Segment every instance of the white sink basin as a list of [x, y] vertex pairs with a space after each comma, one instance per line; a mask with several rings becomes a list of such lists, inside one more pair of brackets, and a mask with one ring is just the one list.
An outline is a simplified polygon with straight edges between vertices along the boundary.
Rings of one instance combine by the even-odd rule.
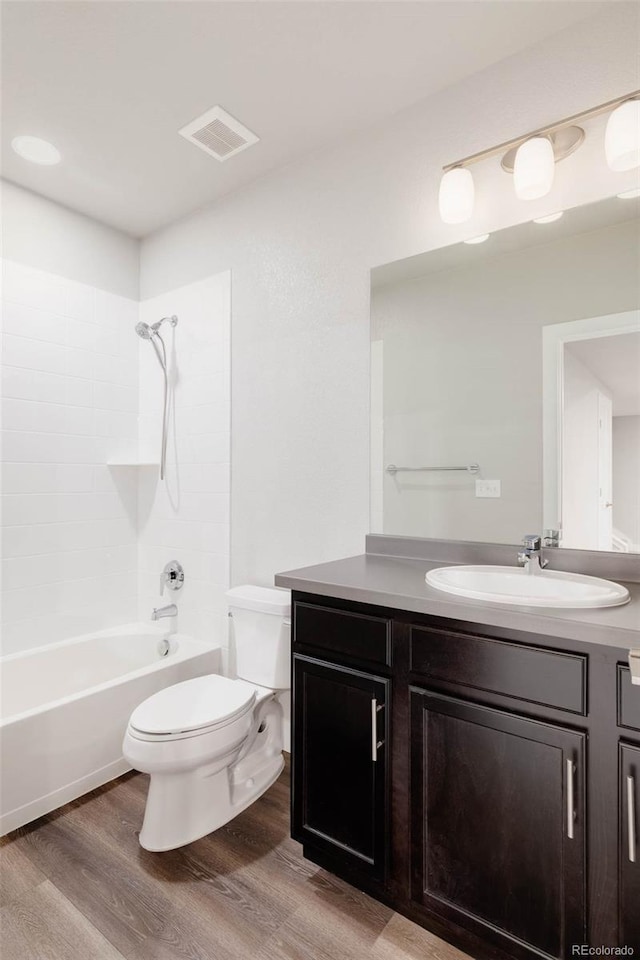
[[469, 598], [497, 603], [564, 608], [596, 608], [625, 604], [629, 599], [629, 592], [624, 586], [603, 579], [566, 572], [542, 570], [534, 574], [527, 573], [524, 568], [503, 566], [478, 565], [474, 566], [454, 566], [437, 568], [428, 572], [425, 579], [430, 586], [449, 593]]

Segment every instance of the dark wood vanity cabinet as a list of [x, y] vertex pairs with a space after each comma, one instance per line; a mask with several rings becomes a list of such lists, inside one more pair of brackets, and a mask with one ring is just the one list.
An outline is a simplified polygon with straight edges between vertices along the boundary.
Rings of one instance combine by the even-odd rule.
[[620, 774], [619, 795], [619, 833], [620, 839], [619, 862], [620, 874], [619, 897], [619, 918], [621, 943], [633, 945], [637, 954], [640, 948], [640, 745], [634, 746], [627, 743], [621, 743], [619, 753], [619, 770]]
[[386, 732], [390, 681], [343, 666], [338, 666], [299, 655], [294, 655], [294, 724], [296, 743], [293, 760], [293, 836], [304, 844], [309, 844], [330, 855], [338, 855], [342, 863], [364, 876], [384, 877], [386, 853], [385, 835], [387, 816], [388, 775]]
[[481, 960], [580, 957], [580, 947], [627, 947], [640, 952], [640, 688], [632, 688], [621, 651], [510, 631], [477, 629], [473, 625], [294, 592], [293, 627], [293, 836], [304, 844], [304, 854]]
[[571, 956], [571, 944], [583, 942], [585, 930], [584, 858], [585, 854], [584, 789], [585, 734], [414, 688], [411, 692], [411, 771], [412, 899], [430, 909], [461, 921], [466, 915], [510, 935], [515, 940], [553, 957]]

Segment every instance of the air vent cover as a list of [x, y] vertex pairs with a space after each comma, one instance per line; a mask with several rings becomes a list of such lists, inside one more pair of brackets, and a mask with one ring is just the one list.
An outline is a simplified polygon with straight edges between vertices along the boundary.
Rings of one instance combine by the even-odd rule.
[[219, 161], [224, 161], [259, 141], [259, 137], [252, 132], [219, 106], [215, 106], [179, 130], [179, 134]]

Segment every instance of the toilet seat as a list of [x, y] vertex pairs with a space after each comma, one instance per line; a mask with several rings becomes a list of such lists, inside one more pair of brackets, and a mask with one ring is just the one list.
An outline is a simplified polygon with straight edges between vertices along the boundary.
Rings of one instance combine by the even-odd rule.
[[236, 722], [252, 710], [256, 701], [256, 689], [252, 684], [212, 674], [187, 680], [165, 688], [148, 698], [133, 711], [129, 723], [129, 732], [133, 738], [152, 741], [184, 739], [203, 735]]

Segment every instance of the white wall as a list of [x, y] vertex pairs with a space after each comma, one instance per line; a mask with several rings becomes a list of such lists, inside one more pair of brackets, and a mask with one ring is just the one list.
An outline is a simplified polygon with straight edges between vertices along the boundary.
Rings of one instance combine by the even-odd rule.
[[138, 375], [137, 352], [133, 330], [138, 310], [137, 301], [10, 261], [3, 261], [2, 341], [3, 451], [2, 478], [2, 586], [3, 653], [8, 653], [136, 619], [136, 536], [137, 488], [135, 478], [115, 475], [106, 462], [135, 437]]
[[633, 550], [640, 553], [640, 416], [613, 416], [613, 526], [628, 537], [633, 545]]
[[139, 285], [139, 241], [2, 179], [0, 189], [2, 208], [2, 254], [5, 259], [31, 266], [46, 272], [133, 299], [138, 299]]
[[539, 227], [538, 244], [501, 256], [486, 255], [480, 262], [373, 289], [371, 311], [376, 337], [384, 337], [384, 464], [460, 465], [478, 461], [484, 478], [501, 481], [501, 498], [476, 498], [474, 477], [466, 473], [402, 474], [384, 477], [384, 524], [380, 531], [388, 534], [515, 543], [529, 530], [542, 530], [542, 329], [547, 325], [634, 309], [640, 304], [637, 277], [638, 225], [634, 220], [544, 243], [544, 227]]
[[[177, 630], [225, 646], [227, 638], [227, 609], [224, 594], [229, 584], [230, 495], [230, 391], [231, 277], [227, 272], [145, 301], [141, 305], [140, 318], [150, 324], [163, 316], [177, 314], [178, 327], [163, 326], [162, 332], [168, 348], [171, 390], [166, 482], [160, 482], [157, 469], [142, 468], [139, 473], [139, 585], [138, 608], [140, 620], [147, 620], [153, 607], [176, 601], [179, 611]], [[141, 459], [158, 460], [161, 441], [162, 373], [149, 341], [139, 341], [140, 374], [139, 411]], [[166, 591], [159, 597], [159, 575], [166, 562], [177, 558], [185, 569], [185, 585], [179, 592]]]
[[496, 159], [476, 167], [478, 202], [474, 221], [459, 228], [442, 225], [437, 214], [437, 194], [441, 165], [637, 87], [637, 8], [629, 4], [610, 4], [604, 13], [423, 102], [377, 128], [308, 161], [287, 167], [144, 241], [141, 255], [141, 289], [145, 298], [228, 268], [233, 268], [233, 371], [232, 582], [271, 583], [275, 571], [360, 551], [369, 525], [369, 268], [563, 207], [606, 197], [634, 184], [635, 174], [612, 175], [604, 164], [601, 135], [589, 137], [579, 152], [559, 166], [552, 195], [529, 205], [518, 202]]

